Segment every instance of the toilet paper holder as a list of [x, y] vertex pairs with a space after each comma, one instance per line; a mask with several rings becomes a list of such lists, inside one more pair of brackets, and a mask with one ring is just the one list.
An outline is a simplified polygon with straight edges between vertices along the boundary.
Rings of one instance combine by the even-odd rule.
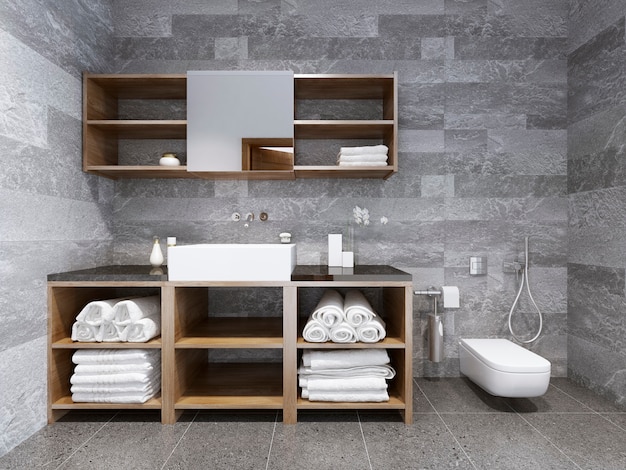
[[444, 290], [438, 290], [433, 287], [429, 287], [425, 290], [418, 290], [414, 291], [414, 295], [426, 295], [433, 298], [433, 313], [428, 315], [428, 324], [429, 352], [428, 359], [432, 362], [438, 363], [443, 361], [444, 357], [443, 319], [438, 310], [438, 299], [442, 294]]

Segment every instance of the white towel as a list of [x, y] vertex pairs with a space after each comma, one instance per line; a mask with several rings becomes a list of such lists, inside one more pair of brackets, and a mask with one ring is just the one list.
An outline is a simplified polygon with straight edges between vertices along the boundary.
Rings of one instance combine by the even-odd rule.
[[337, 157], [337, 162], [387, 162], [388, 158], [387, 154], [371, 154], [349, 155], [342, 155], [340, 152]]
[[361, 325], [356, 328], [357, 336], [359, 341], [367, 343], [375, 343], [383, 340], [386, 336], [386, 325], [384, 321], [377, 316], [368, 321]]
[[311, 401], [338, 402], [380, 402], [389, 401], [389, 396], [387, 390], [359, 391], [312, 391], [302, 390], [302, 397]]
[[71, 385], [70, 391], [73, 393], [92, 393], [96, 394], [107, 393], [125, 393], [123, 394], [146, 393], [153, 392], [159, 390], [161, 385], [159, 380], [147, 384], [131, 382], [124, 384], [125, 383], [110, 385], [99, 385], [83, 384]]
[[100, 327], [98, 337], [98, 341], [103, 342], [120, 342], [120, 337], [116, 328], [113, 323], [109, 322], [103, 322]]
[[311, 318], [318, 321], [329, 328], [330, 328], [346, 320], [345, 319], [343, 308], [344, 306], [344, 299], [335, 289], [327, 289], [311, 315]]
[[344, 310], [347, 322], [352, 326], [357, 327], [366, 322], [370, 321], [377, 316], [374, 310], [369, 302], [362, 293], [360, 290], [353, 289], [346, 292], [344, 303]]
[[381, 377], [335, 378], [307, 378], [303, 377], [299, 379], [299, 386], [310, 391], [320, 391], [324, 390], [331, 391], [344, 391], [387, 390], [387, 383], [385, 379]]
[[153, 363], [129, 364], [79, 364], [74, 367], [74, 372], [77, 374], [87, 375], [108, 374], [116, 373], [135, 372], [145, 373], [148, 374], [160, 368], [160, 361], [156, 361]]
[[362, 366], [375, 366], [388, 364], [390, 360], [386, 350], [384, 349], [365, 349], [331, 350], [307, 350], [303, 351], [302, 361], [304, 366], [314, 370], [312, 371], [327, 369], [338, 369]]
[[308, 342], [326, 342], [330, 340], [330, 333], [327, 327], [317, 320], [310, 318], [305, 326], [303, 330], [303, 339]]
[[383, 167], [388, 166], [387, 162], [381, 162], [375, 161], [371, 162], [365, 161], [359, 161], [349, 162], [341, 161], [337, 164], [340, 166], [349, 167]]
[[355, 328], [346, 322], [343, 322], [339, 324], [334, 326], [330, 330], [330, 338], [332, 342], [339, 343], [355, 343], [357, 340], [357, 332]]
[[111, 321], [113, 314], [113, 308], [116, 303], [125, 298], [117, 298], [115, 299], [92, 301], [85, 305], [76, 318], [76, 320], [95, 326], [101, 325], [103, 321]]
[[133, 322], [123, 329], [123, 341], [134, 342], [145, 342], [159, 335], [160, 333], [160, 315], [144, 318]]
[[128, 299], [116, 303], [113, 309], [113, 316], [112, 321], [118, 326], [127, 325], [147, 317], [154, 317], [158, 315], [160, 316], [160, 298], [157, 294], [153, 296]]
[[82, 321], [76, 321], [72, 326], [71, 338], [73, 341], [86, 342], [94, 342], [98, 341], [100, 326], [91, 325]]
[[388, 365], [372, 366], [361, 366], [337, 369], [332, 369], [314, 370], [310, 368], [302, 366], [298, 368], [299, 377], [308, 378], [324, 378], [373, 377], [382, 377], [386, 379], [391, 379], [395, 377], [396, 373], [392, 366]]
[[376, 154], [387, 154], [389, 149], [386, 145], [376, 145], [372, 146], [368, 146], [346, 147], [340, 147], [340, 155], [353, 155]]
[[156, 349], [82, 349], [74, 352], [72, 359], [73, 364], [136, 364], [153, 363], [160, 360], [160, 351]]
[[160, 380], [160, 371], [155, 371], [149, 374], [137, 372], [128, 372], [113, 374], [99, 374], [93, 375], [73, 374], [70, 378], [70, 383], [76, 385], [80, 384], [85, 385], [114, 385], [123, 383], [140, 384], [149, 384]]
[[133, 392], [115, 393], [76, 393], [72, 394], [72, 401], [77, 402], [104, 403], [144, 403], [155, 396], [159, 391], [151, 391], [143, 393], [139, 392], [131, 393]]

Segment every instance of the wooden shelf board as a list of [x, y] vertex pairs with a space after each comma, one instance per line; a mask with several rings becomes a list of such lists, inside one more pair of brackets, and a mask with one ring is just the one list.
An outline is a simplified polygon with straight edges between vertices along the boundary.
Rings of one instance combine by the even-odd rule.
[[345, 343], [335, 343], [331, 342], [319, 343], [306, 342], [302, 337], [298, 337], [297, 344], [297, 348], [302, 349], [384, 349], [404, 349], [406, 346], [404, 342], [399, 338], [386, 338], [382, 341], [375, 343], [365, 343], [361, 342], [344, 344]]
[[186, 139], [187, 131], [187, 120], [86, 120], [86, 127], [97, 129], [111, 136], [123, 139]]
[[160, 394], [153, 398], [142, 404], [129, 403], [125, 404], [111, 403], [97, 403], [75, 402], [72, 401], [71, 395], [62, 397], [51, 404], [51, 409], [133, 409], [161, 409], [162, 405]]
[[282, 325], [282, 317], [250, 317], [246, 318], [211, 318], [203, 322], [192, 325], [185, 336], [176, 341], [175, 347], [179, 349], [194, 348], [283, 348]]
[[381, 99], [393, 89], [394, 85], [394, 74], [380, 75], [360, 74], [294, 74], [294, 91], [295, 99]]
[[385, 179], [392, 175], [396, 171], [394, 167], [390, 165], [386, 167], [365, 167], [361, 168], [349, 167], [340, 167], [336, 165], [320, 166], [296, 165], [294, 168], [296, 178], [358, 178], [363, 179], [368, 178]]
[[311, 401], [298, 397], [297, 404], [298, 409], [367, 409], [406, 409], [406, 404], [398, 396], [390, 396], [389, 401], [383, 402], [333, 402]]
[[391, 120], [294, 120], [294, 139], [382, 139], [391, 135], [394, 129], [395, 121]]
[[283, 395], [282, 385], [283, 367], [282, 363], [211, 363], [196, 374], [197, 378], [175, 403], [175, 409], [214, 408], [283, 408]]
[[161, 338], [159, 337], [143, 343], [127, 342], [77, 342], [68, 337], [54, 342], [51, 345], [52, 349], [157, 349], [161, 348]]

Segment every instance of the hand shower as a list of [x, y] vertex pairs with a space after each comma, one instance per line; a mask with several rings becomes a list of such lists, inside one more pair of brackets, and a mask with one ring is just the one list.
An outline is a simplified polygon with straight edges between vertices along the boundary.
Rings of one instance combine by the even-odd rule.
[[[529, 268], [529, 237], [525, 237], [525, 257], [522, 276], [518, 292], [509, 313], [508, 320], [509, 331], [516, 340], [522, 343], [526, 344], [534, 342], [541, 334], [543, 322], [542, 314], [531, 294], [528, 272]], [[512, 323], [512, 316], [521, 295], [521, 294], [525, 284], [528, 295], [539, 316], [539, 326], [538, 331], [534, 337], [528, 340], [522, 340], [513, 332]]]

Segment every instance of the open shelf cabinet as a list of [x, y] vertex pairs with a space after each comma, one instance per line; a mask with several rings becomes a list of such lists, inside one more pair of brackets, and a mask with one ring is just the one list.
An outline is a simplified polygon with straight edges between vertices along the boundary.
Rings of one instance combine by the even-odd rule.
[[[194, 178], [224, 180], [289, 180], [297, 178], [387, 178], [398, 170], [397, 155], [397, 73], [384, 75], [322, 74], [294, 76], [294, 101], [297, 109], [299, 103], [306, 101], [347, 103], [356, 101], [371, 102], [377, 116], [364, 119], [346, 118], [319, 119], [294, 117], [294, 134], [296, 154], [300, 143], [310, 140], [379, 142], [388, 146], [388, 165], [384, 167], [340, 167], [336, 164], [337, 147], [332, 147], [321, 156], [325, 165], [306, 164], [274, 155], [260, 153], [246, 156], [245, 144], [241, 143], [244, 156], [243, 170], [231, 172], [188, 172], [186, 166], [168, 167], [158, 165], [159, 155], [152, 155], [150, 164], [125, 164], [120, 161], [120, 144], [127, 140], [184, 141], [187, 135], [187, 120], [171, 117], [170, 102], [179, 102], [184, 109], [187, 102], [186, 74], [96, 74], [84, 73], [83, 78], [83, 171], [110, 178]], [[125, 111], [127, 103], [139, 103], [146, 105], [139, 115], [128, 116]]]

